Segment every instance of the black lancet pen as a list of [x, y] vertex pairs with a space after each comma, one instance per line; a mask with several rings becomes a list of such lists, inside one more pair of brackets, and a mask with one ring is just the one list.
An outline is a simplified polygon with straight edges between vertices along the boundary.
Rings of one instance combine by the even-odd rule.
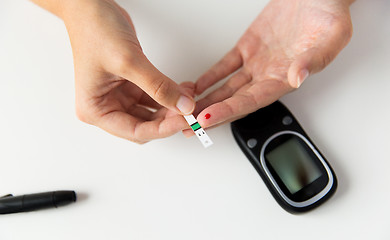
[[55, 191], [53, 192], [48, 192], [31, 194], [18, 196], [8, 195], [0, 197], [0, 214], [5, 214], [23, 212], [32, 211], [46, 208], [62, 206], [76, 201], [76, 193], [73, 191]]

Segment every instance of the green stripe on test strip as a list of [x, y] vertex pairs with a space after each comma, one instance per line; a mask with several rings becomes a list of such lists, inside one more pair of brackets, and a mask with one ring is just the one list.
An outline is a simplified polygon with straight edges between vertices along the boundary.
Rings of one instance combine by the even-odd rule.
[[197, 122], [193, 124], [192, 123], [191, 127], [193, 131], [195, 131], [199, 129], [200, 128], [201, 128], [200, 124]]

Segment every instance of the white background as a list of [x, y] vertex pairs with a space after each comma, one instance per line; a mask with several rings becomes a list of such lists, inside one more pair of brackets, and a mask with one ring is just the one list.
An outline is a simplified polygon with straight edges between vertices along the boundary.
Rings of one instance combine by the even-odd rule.
[[[80, 196], [78, 202], [66, 207], [35, 212], [0, 216], [0, 239], [160, 239], [164, 240], [235, 239], [390, 239], [390, 163], [389, 159], [390, 109], [390, 24], [390, 1], [357, 1], [351, 8], [354, 27], [354, 35], [350, 44], [326, 70], [309, 78], [300, 89], [282, 98], [335, 169], [339, 182], [338, 190], [330, 200], [315, 210], [302, 215], [292, 215], [284, 211], [274, 200], [259, 176], [234, 141], [228, 124], [207, 132], [216, 144], [205, 151], [196, 138], [185, 139], [181, 133], [169, 138], [152, 142], [142, 146], [114, 137], [95, 127], [84, 124], [75, 118], [72, 55], [66, 31], [61, 20], [26, 1], [0, 0], [0, 194], [21, 194], [64, 189], [74, 189]], [[124, 0], [119, 2], [128, 10], [134, 21], [140, 41], [147, 55], [160, 70], [178, 82], [194, 80], [230, 49], [267, 2], [258, 0], [199, 0], [195, 1], [173, 0]]]

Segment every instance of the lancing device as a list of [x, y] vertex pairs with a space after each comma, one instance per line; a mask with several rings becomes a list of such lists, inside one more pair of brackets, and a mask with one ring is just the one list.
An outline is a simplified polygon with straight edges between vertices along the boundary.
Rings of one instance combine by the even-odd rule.
[[0, 214], [5, 214], [32, 211], [47, 208], [62, 206], [76, 201], [76, 193], [73, 191], [56, 191], [52, 192], [48, 192], [31, 194], [18, 196], [14, 196], [10, 194], [2, 197], [0, 197]]
[[206, 148], [212, 145], [213, 143], [209, 137], [206, 133], [204, 129], [202, 128], [193, 115], [184, 116], [185, 119], [190, 126], [193, 131], [198, 138], [201, 142], [205, 148]]

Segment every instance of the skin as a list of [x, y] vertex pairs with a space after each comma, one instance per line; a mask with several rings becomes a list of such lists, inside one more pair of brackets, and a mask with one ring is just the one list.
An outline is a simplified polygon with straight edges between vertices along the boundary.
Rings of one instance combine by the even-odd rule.
[[[130, 17], [125, 10], [113, 1], [109, 0], [33, 0], [38, 4], [60, 17], [65, 23], [72, 46], [75, 72], [76, 108], [77, 115], [80, 120], [89, 124], [95, 125], [112, 134], [139, 143], [144, 143], [153, 139], [167, 137], [189, 127], [181, 114], [191, 114], [196, 104], [192, 98], [194, 90], [194, 83], [185, 83], [180, 86], [156, 69], [145, 56], [139, 43]], [[188, 98], [187, 111], [181, 111], [178, 106], [181, 95]]]
[[[225, 56], [198, 79], [196, 83], [196, 94], [201, 94], [217, 82], [228, 77], [225, 84], [202, 99], [197, 104], [198, 120], [201, 125], [206, 128], [233, 121], [272, 103], [285, 94], [299, 87], [308, 76], [324, 69], [348, 43], [352, 35], [352, 27], [349, 8], [352, 1], [346, 1], [318, 0], [314, 1], [294, 0], [272, 0], [250, 26], [235, 46]], [[209, 119], [204, 118], [206, 114], [212, 115]], [[190, 131], [186, 131], [184, 135], [189, 135]]]
[[[299, 87], [308, 76], [324, 69], [348, 43], [352, 34], [352, 27], [349, 9], [351, 0], [271, 0], [233, 48], [217, 63], [205, 73], [195, 83], [185, 83], [180, 86], [157, 70], [148, 60], [142, 51], [131, 20], [127, 12], [112, 0], [32, 0], [63, 19], [68, 31], [72, 46], [74, 58], [76, 87], [76, 111], [80, 120], [97, 126], [114, 135], [139, 143], [143, 143], [153, 139], [169, 136], [181, 130], [188, 137], [192, 132], [180, 114], [194, 111], [193, 94], [199, 95], [219, 81], [229, 77], [225, 84], [197, 102], [195, 112], [201, 125], [206, 128], [233, 121], [270, 104], [285, 94]], [[181, 111], [183, 104], [178, 104], [181, 95], [186, 97], [186, 111]], [[210, 118], [206, 119], [205, 114], [210, 114]]]

